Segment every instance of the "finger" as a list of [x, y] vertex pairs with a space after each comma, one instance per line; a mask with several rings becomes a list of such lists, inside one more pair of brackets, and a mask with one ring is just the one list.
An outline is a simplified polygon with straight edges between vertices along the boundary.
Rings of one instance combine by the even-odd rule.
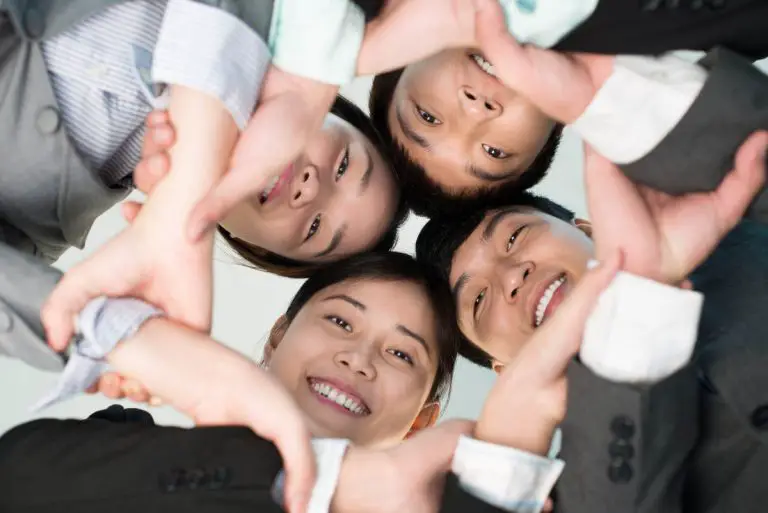
[[623, 256], [620, 251], [616, 251], [596, 267], [589, 270], [579, 281], [556, 311], [539, 330], [536, 335], [541, 340], [527, 344], [539, 352], [537, 361], [543, 372], [559, 376], [572, 358], [579, 350], [586, 322], [602, 293], [612, 281], [621, 266]]
[[684, 290], [693, 290], [693, 284], [690, 279], [685, 279], [679, 286], [680, 288]]
[[762, 188], [766, 181], [766, 149], [768, 145], [768, 132], [760, 131], [751, 135], [742, 145], [737, 152], [735, 159], [735, 168], [723, 180], [713, 195], [716, 210], [722, 235], [731, 230], [741, 219], [755, 196]]
[[97, 381], [86, 389], [85, 393], [90, 395], [98, 393], [98, 381]]
[[136, 217], [139, 213], [143, 205], [139, 202], [135, 201], [126, 201], [121, 204], [121, 212], [126, 222], [130, 224], [134, 221]]
[[122, 390], [126, 397], [135, 402], [140, 403], [146, 403], [149, 399], [149, 394], [145, 388], [137, 380], [125, 379], [122, 385]]
[[[285, 484], [285, 503], [289, 512], [298, 513], [305, 511], [315, 482], [316, 476], [315, 456], [311, 444], [311, 435], [304, 425], [303, 418], [297, 417], [298, 421], [281, 425], [279, 436], [273, 440], [283, 459], [286, 479]], [[286, 425], [294, 427], [286, 429]]]
[[146, 117], [146, 123], [148, 128], [154, 127], [159, 125], [170, 124], [170, 116], [167, 110], [154, 110]]
[[146, 194], [150, 194], [154, 188], [168, 173], [170, 169], [170, 156], [166, 153], [158, 153], [153, 155], [144, 157], [139, 163], [134, 171], [133, 178], [134, 183], [139, 190]]
[[554, 509], [553, 502], [551, 498], [547, 498], [543, 507], [542, 510], [545, 513], [551, 513]]
[[122, 378], [118, 375], [114, 373], [107, 373], [101, 377], [99, 384], [99, 392], [103, 395], [111, 399], [120, 399], [124, 397], [122, 389]]
[[494, 70], [498, 78], [509, 87], [522, 92], [520, 88], [526, 84], [525, 78], [530, 70], [531, 63], [524, 49], [508, 31], [499, 1], [476, 0], [476, 35], [477, 43], [485, 58], [494, 64]]

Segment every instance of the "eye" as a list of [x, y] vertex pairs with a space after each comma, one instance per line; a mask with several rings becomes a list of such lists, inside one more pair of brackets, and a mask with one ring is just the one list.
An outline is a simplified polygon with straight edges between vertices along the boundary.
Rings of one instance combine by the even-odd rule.
[[321, 224], [321, 216], [319, 213], [314, 219], [311, 225], [305, 238], [305, 242], [311, 239], [318, 231]]
[[343, 177], [347, 170], [349, 166], [349, 145], [345, 149], [344, 155], [342, 159], [336, 172], [335, 179], [337, 181], [342, 177]]
[[325, 319], [334, 324], [345, 331], [351, 333], [352, 331], [352, 327], [347, 321], [340, 317], [335, 315], [330, 315], [325, 317]]
[[509, 154], [500, 149], [486, 144], [482, 144], [484, 151], [491, 157], [495, 159], [504, 159], [510, 156]]
[[422, 109], [418, 106], [416, 106], [416, 110], [419, 116], [422, 120], [428, 124], [433, 125], [439, 125], [443, 123], [434, 116], [428, 112]]
[[395, 349], [391, 349], [387, 351], [397, 358], [401, 359], [408, 363], [409, 365], [413, 365], [413, 360], [411, 356], [407, 353], [406, 352]]
[[483, 301], [486, 294], [486, 289], [485, 289], [479, 293], [475, 299], [473, 307], [473, 314], [475, 318], [479, 309], [482, 304]]
[[510, 236], [507, 242], [507, 246], [506, 250], [509, 252], [513, 247], [518, 238], [522, 232], [526, 227], [526, 225], [523, 225], [515, 230]]

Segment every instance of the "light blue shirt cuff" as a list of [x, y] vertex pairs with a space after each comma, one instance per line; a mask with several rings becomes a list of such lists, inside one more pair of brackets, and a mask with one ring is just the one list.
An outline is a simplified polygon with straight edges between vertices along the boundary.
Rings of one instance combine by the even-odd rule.
[[519, 43], [529, 43], [544, 48], [552, 47], [571, 31], [591, 16], [597, 6], [599, 0], [499, 0], [506, 16], [507, 26], [510, 33]]

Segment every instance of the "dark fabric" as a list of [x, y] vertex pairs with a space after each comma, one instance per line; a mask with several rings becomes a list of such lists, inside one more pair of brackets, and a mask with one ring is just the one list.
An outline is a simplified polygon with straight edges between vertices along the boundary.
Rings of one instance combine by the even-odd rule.
[[111, 422], [122, 423], [137, 423], [150, 426], [155, 424], [152, 415], [148, 412], [140, 409], [130, 408], [125, 408], [120, 405], [112, 405], [107, 408], [96, 412], [90, 415], [87, 419], [100, 419]]
[[591, 17], [562, 40], [556, 47], [560, 50], [612, 54], [659, 54], [667, 51], [683, 49], [708, 51], [718, 45], [724, 46], [753, 60], [768, 56], [768, 31], [766, 25], [768, 18], [768, 1], [764, 0], [601, 0]]

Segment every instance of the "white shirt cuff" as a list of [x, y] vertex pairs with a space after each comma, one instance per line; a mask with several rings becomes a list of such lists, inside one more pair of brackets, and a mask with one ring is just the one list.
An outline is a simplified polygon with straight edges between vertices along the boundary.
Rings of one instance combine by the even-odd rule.
[[365, 19], [363, 11], [356, 5], [348, 0], [277, 0], [270, 30], [269, 46], [272, 51], [274, 65], [287, 72], [329, 84], [342, 85], [351, 81], [356, 75], [357, 61], [365, 31]]
[[532, 1], [510, 0], [502, 0], [501, 4], [505, 14], [508, 31], [521, 43], [530, 43], [544, 48], [548, 48], [554, 45], [584, 21], [591, 16], [598, 4], [598, 0], [542, 0]]
[[307, 513], [328, 513], [334, 493], [337, 487], [343, 459], [350, 442], [346, 439], [313, 439], [312, 444], [317, 464], [317, 479], [307, 509]]
[[699, 65], [669, 54], [662, 57], [616, 56], [613, 72], [582, 115], [570, 126], [598, 152], [617, 164], [633, 163], [651, 152], [673, 129], [684, 116], [702, 89], [709, 74]]
[[271, 57], [266, 43], [242, 20], [220, 9], [190, 0], [169, 0], [154, 55], [152, 73], [153, 81], [162, 83], [181, 85], [206, 93], [220, 100], [229, 111], [238, 127], [244, 129], [256, 105], [263, 80], [269, 66]]
[[683, 367], [690, 361], [695, 344], [703, 300], [703, 294], [670, 286], [624, 272], [619, 272], [613, 281], [601, 295], [595, 308], [587, 321], [580, 353], [581, 361], [593, 372], [611, 381], [630, 383], [654, 383], [664, 379]]
[[518, 513], [538, 513], [543, 506], [551, 490], [561, 474], [565, 464], [562, 460], [546, 458], [512, 448], [488, 443], [461, 435], [453, 459], [452, 470], [463, 488], [477, 497], [494, 506]]

